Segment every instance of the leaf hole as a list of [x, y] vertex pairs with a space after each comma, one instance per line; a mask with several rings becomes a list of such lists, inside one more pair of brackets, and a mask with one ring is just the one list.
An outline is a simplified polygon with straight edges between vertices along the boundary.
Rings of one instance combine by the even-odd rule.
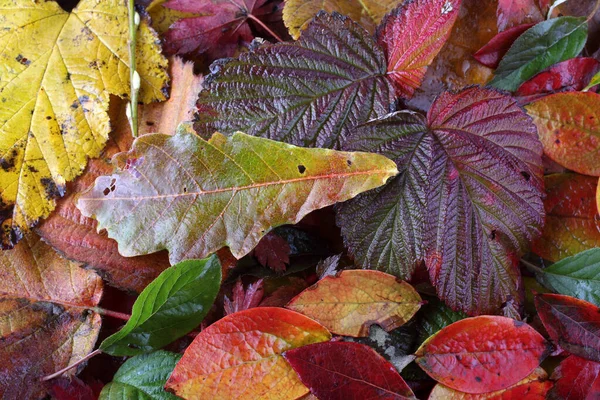
[[521, 175], [525, 178], [526, 181], [529, 181], [531, 177], [531, 175], [527, 172], [525, 171], [521, 171]]
[[352, 161], [348, 159], [347, 160], [347, 164], [348, 166], [352, 166]]
[[187, 193], [187, 187], [184, 187], [183, 189], [183, 193]]
[[299, 166], [297, 167], [300, 174], [304, 174], [306, 170], [306, 167], [304, 165], [300, 164], [301, 165], [297, 165]]
[[496, 230], [492, 230], [489, 237], [490, 237], [491, 240], [494, 240], [496, 237]]

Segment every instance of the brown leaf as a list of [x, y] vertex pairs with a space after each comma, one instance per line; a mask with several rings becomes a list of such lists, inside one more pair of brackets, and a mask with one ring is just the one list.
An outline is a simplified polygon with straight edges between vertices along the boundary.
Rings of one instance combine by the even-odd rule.
[[265, 237], [263, 237], [253, 251], [253, 254], [261, 265], [268, 267], [275, 271], [281, 272], [285, 271], [287, 266], [290, 262], [289, 257], [291, 249], [287, 241], [273, 232], [269, 232]]

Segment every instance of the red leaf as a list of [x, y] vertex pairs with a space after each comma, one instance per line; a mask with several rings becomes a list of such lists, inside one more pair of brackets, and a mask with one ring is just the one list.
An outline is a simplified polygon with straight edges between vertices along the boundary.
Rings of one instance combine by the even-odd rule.
[[53, 400], [96, 400], [98, 396], [91, 387], [77, 377], [72, 377], [66, 378], [62, 377], [53, 381], [50, 390]]
[[262, 299], [264, 291], [262, 278], [253, 283], [249, 284], [245, 290], [244, 289], [242, 281], [238, 278], [233, 289], [233, 302], [226, 295], [224, 298], [224, 310], [226, 315], [256, 307], [258, 306]]
[[600, 69], [600, 62], [593, 58], [586, 58], [582, 57], [564, 61], [555, 65], [547, 70], [540, 73], [535, 76], [521, 85], [515, 94], [519, 99], [521, 103], [528, 103], [551, 93], [571, 91], [580, 91], [585, 88], [592, 78]]
[[253, 254], [262, 266], [268, 267], [275, 271], [281, 272], [285, 271], [287, 266], [290, 262], [289, 257], [291, 250], [289, 245], [285, 239], [270, 231], [265, 237], [263, 237], [253, 251]]
[[600, 308], [588, 302], [573, 297], [556, 294], [540, 294], [535, 297], [535, 305], [543, 324], [552, 340], [569, 353], [594, 361], [600, 361]]
[[388, 61], [388, 77], [396, 87], [399, 95], [408, 98], [412, 97], [416, 88], [420, 86], [428, 66], [440, 51], [447, 40], [458, 15], [462, 0], [415, 0], [406, 2], [386, 16], [378, 29], [377, 40], [384, 50]]
[[302, 347], [287, 351], [284, 356], [294, 369], [304, 384], [321, 400], [406, 399], [415, 399], [414, 394], [393, 366], [375, 351], [366, 345], [348, 342], [325, 342]]
[[547, 2], [541, 2], [542, 6], [535, 0], [498, 0], [497, 17], [498, 29], [500, 32], [518, 25], [529, 23], [535, 23], [543, 21], [547, 8]]
[[535, 24], [523, 24], [511, 28], [496, 35], [484, 46], [476, 52], [473, 56], [479, 63], [490, 68], [497, 68], [500, 61], [512, 45], [515, 40], [523, 33]]
[[549, 394], [548, 399], [554, 399], [569, 400], [592, 399], [600, 398], [600, 364], [595, 362], [572, 355], [562, 361], [552, 375], [552, 379], [556, 381], [555, 385]]
[[527, 324], [504, 317], [496, 316], [479, 316], [458, 321], [446, 327], [425, 341], [416, 352], [416, 361], [426, 373], [439, 382], [455, 390], [470, 393], [484, 393], [508, 388], [529, 375], [550, 352], [548, 344], [540, 334]]

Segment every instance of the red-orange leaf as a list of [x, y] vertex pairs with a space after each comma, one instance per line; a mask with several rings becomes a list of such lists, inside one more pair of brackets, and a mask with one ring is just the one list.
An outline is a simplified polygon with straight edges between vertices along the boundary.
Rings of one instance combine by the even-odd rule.
[[532, 250], [537, 254], [547, 260], [555, 262], [567, 257], [595, 247], [600, 247], [600, 216], [597, 210], [595, 197], [598, 183], [598, 178], [571, 173], [565, 173], [545, 176], [546, 197], [543, 201], [547, 217], [542, 236], [532, 243]]
[[383, 272], [371, 270], [349, 270], [340, 272], [337, 276], [327, 276], [295, 297], [286, 307], [313, 318], [328, 328], [331, 332], [339, 335], [359, 337], [368, 336], [370, 324], [378, 324], [387, 331], [397, 328], [407, 322], [418, 310], [422, 303], [420, 296], [409, 284]]
[[596, 399], [600, 398], [600, 363], [595, 362], [571, 355], [562, 361], [552, 375], [552, 379], [557, 381], [555, 385], [549, 394], [549, 399], [573, 400], [588, 399]]
[[547, 10], [546, 3], [542, 0], [499, 0], [498, 3], [497, 15], [498, 19], [498, 30], [503, 31], [509, 28], [526, 23], [535, 23], [545, 20], [543, 11]]
[[302, 347], [288, 351], [283, 355], [292, 366], [304, 384], [321, 400], [362, 400], [367, 399], [390, 400], [415, 399], [414, 394], [393, 366], [374, 350], [364, 344], [345, 342], [325, 342]]
[[458, 321], [446, 327], [425, 341], [416, 352], [417, 357], [416, 361], [426, 373], [439, 382], [455, 390], [470, 393], [484, 393], [508, 388], [529, 375], [549, 353], [549, 347], [544, 338], [529, 325], [509, 318], [498, 316], [479, 316]]
[[383, 21], [378, 29], [377, 36], [378, 41], [384, 50], [388, 61], [388, 76], [394, 84], [400, 96], [410, 98], [414, 93], [415, 89], [419, 87], [427, 69], [435, 57], [440, 51], [448, 38], [458, 15], [462, 0], [412, 0], [405, 3], [390, 13]]
[[259, 307], [232, 314], [218, 321], [201, 332], [187, 349], [165, 386], [181, 397], [188, 399], [205, 399], [218, 400], [250, 398], [263, 399], [295, 399], [308, 393], [308, 389], [301, 383], [291, 367], [283, 358], [281, 354], [285, 351], [298, 347], [329, 340], [331, 335], [323, 326], [303, 315], [283, 308]]
[[572, 354], [591, 360], [600, 362], [600, 308], [589, 302], [568, 296], [556, 294], [540, 294], [535, 297], [535, 305], [541, 319], [551, 339], [563, 349]]
[[524, 32], [534, 25], [532, 24], [522, 24], [514, 27], [500, 33], [493, 38], [484, 46], [476, 52], [473, 56], [481, 64], [491, 68], [497, 68], [500, 61], [509, 49], [515, 40]]

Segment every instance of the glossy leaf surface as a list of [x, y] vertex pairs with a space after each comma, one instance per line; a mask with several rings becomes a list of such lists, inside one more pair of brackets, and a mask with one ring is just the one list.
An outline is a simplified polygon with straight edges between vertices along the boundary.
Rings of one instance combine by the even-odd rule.
[[587, 39], [587, 26], [584, 18], [568, 17], [559, 17], [542, 22], [536, 25], [517, 38], [514, 43], [498, 65], [494, 78], [488, 85], [504, 90], [515, 91], [526, 81], [545, 69], [557, 63], [577, 56], [582, 50]]
[[533, 26], [533, 24], [523, 24], [511, 28], [498, 34], [484, 46], [476, 52], [473, 56], [477, 61], [486, 66], [495, 69], [501, 60], [513, 44], [516, 39], [527, 30]]
[[433, 297], [426, 297], [425, 299], [427, 303], [423, 306], [418, 314], [418, 322], [417, 329], [419, 336], [419, 344], [423, 343], [428, 338], [447, 326], [453, 323], [468, 317], [466, 314], [460, 311], [454, 311], [437, 298]]
[[410, 320], [420, 307], [422, 303], [420, 296], [409, 284], [403, 281], [398, 281], [396, 277], [378, 271], [360, 270], [348, 270], [341, 272], [334, 276], [327, 276], [295, 297], [286, 307], [314, 319], [322, 324], [333, 333], [338, 335], [358, 337], [368, 336], [370, 325], [377, 324], [389, 331], [398, 327]]
[[553, 400], [569, 400], [592, 399], [600, 397], [600, 363], [599, 363], [575, 356], [571, 355], [563, 360], [554, 372], [552, 378], [557, 381], [549, 394], [548, 399]]
[[168, 248], [172, 264], [183, 259], [204, 257], [227, 245], [237, 259], [250, 252], [270, 229], [280, 225], [297, 222], [309, 212], [353, 197], [362, 192], [383, 185], [388, 178], [396, 174], [396, 166], [392, 161], [374, 154], [339, 152], [331, 150], [302, 148], [251, 136], [239, 132], [228, 138], [217, 133], [207, 142], [184, 128], [174, 136], [156, 134], [142, 136], [136, 140], [131, 151], [116, 158], [121, 167], [115, 174], [98, 178], [94, 187], [79, 199], [78, 206], [84, 215], [98, 219], [98, 229], [107, 229], [109, 236], [118, 241], [121, 254], [128, 256], [146, 254]]
[[340, 206], [337, 217], [345, 243], [361, 267], [372, 269], [381, 269], [409, 281], [418, 263], [424, 261], [438, 293], [451, 307], [471, 314], [492, 312], [511, 297], [517, 299], [520, 282], [516, 256], [527, 248], [530, 240], [538, 236], [544, 217], [541, 196], [541, 147], [535, 135], [535, 127], [512, 98], [492, 90], [473, 87], [455, 94], [443, 93], [431, 108], [426, 120], [413, 113], [400, 112], [364, 125], [348, 140], [347, 149], [378, 152], [396, 161], [401, 173], [384, 187], [365, 194]]
[[433, 378], [446, 386], [459, 391], [476, 394], [505, 389], [517, 383], [529, 375], [550, 352], [548, 344], [542, 336], [527, 324], [509, 318], [497, 316], [481, 316], [461, 320], [446, 327], [423, 343], [416, 353], [418, 365]]
[[378, 42], [384, 50], [387, 58], [387, 76], [394, 84], [399, 95], [408, 98], [412, 97], [415, 89], [419, 87], [428, 67], [444, 45], [458, 16], [461, 5], [461, 0], [413, 0], [396, 9], [385, 18], [377, 32]]
[[206, 328], [198, 335], [187, 349], [167, 383], [167, 389], [172, 390], [179, 396], [188, 399], [209, 399], [222, 400], [234, 398], [295, 399], [308, 393], [308, 389], [303, 385], [290, 365], [284, 359], [281, 353], [294, 348], [329, 340], [331, 335], [325, 328], [316, 322], [298, 313], [281, 308], [259, 307], [229, 315]]
[[346, 399], [350, 400], [369, 399], [383, 399], [390, 400], [415, 399], [414, 395], [409, 387], [392, 365], [370, 347], [358, 343], [340, 342], [324, 342], [310, 345], [287, 351], [284, 355], [286, 359], [292, 366], [304, 384], [321, 400]]
[[215, 254], [209, 258], [202, 260], [185, 260], [166, 270], [148, 286], [142, 292], [134, 304], [131, 317], [121, 330], [104, 340], [100, 346], [101, 351], [115, 356], [134, 355], [159, 349], [198, 327], [210, 309], [219, 291], [221, 280], [221, 266]]
[[559, 93], [545, 97], [530, 104], [526, 107], [528, 114], [532, 116], [537, 127], [539, 136], [544, 148], [544, 152], [552, 159], [564, 167], [586, 175], [600, 176], [600, 163], [598, 163], [598, 153], [600, 149], [600, 95], [592, 92], [572, 92], [570, 93]]
[[194, 127], [205, 138], [217, 131], [227, 134], [240, 130], [249, 134], [287, 142], [295, 145], [338, 148], [354, 127], [370, 119], [386, 114], [394, 98], [393, 88], [386, 78], [387, 66], [384, 54], [375, 41], [361, 26], [338, 14], [320, 13], [311, 23], [297, 42], [263, 46], [234, 60], [226, 60], [212, 65], [215, 72], [207, 78], [204, 91], [200, 94], [198, 104], [200, 112]]

